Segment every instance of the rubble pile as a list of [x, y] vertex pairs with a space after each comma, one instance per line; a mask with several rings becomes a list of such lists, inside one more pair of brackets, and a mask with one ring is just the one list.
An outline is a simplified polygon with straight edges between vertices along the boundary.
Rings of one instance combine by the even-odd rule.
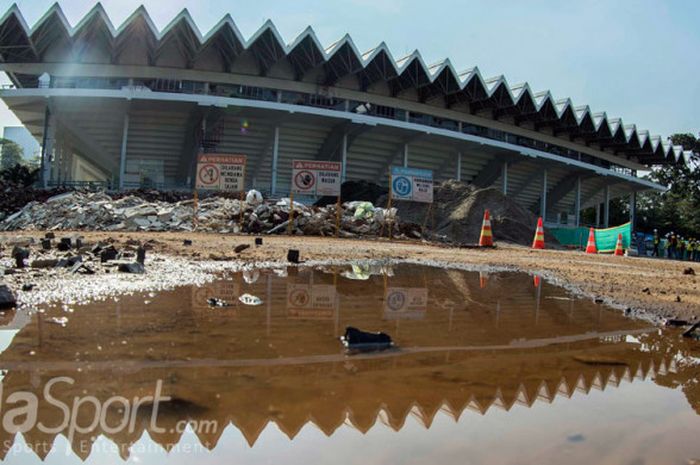
[[[49, 198], [44, 202], [32, 201], [0, 222], [0, 230], [92, 230], [115, 231], [194, 231], [194, 200], [187, 199], [170, 202], [162, 200], [149, 201], [135, 195], [127, 195], [116, 199], [103, 192], [68, 192]], [[298, 235], [310, 235], [329, 236], [336, 234], [336, 204], [324, 207], [304, 205], [295, 201], [292, 209], [289, 199], [248, 203], [241, 200], [214, 196], [198, 201], [196, 231], [227, 233], [286, 233], [289, 227], [290, 212], [293, 211], [292, 231]], [[397, 217], [395, 209], [375, 208], [370, 202], [346, 202], [342, 207], [340, 222], [340, 233], [341, 237], [388, 235], [390, 228], [394, 237], [421, 238], [421, 227], [417, 224], [403, 222]]]
[[[427, 226], [425, 235], [434, 239], [461, 244], [474, 244], [478, 242], [485, 209], [490, 210], [492, 229], [496, 242], [503, 241], [529, 246], [532, 242], [537, 220], [536, 215], [520, 206], [497, 189], [491, 188], [480, 189], [472, 185], [453, 180], [449, 180], [434, 185], [434, 202], [430, 210], [428, 205], [411, 202], [394, 202], [393, 204], [398, 210], [398, 215], [405, 220]], [[545, 230], [545, 240], [547, 244], [557, 245], [556, 239]], [[386, 195], [376, 201], [378, 205], [386, 204]]]

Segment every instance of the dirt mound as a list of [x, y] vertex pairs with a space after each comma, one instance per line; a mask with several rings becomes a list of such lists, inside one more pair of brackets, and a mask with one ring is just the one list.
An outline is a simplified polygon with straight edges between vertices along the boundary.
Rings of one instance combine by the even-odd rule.
[[[531, 246], [537, 222], [537, 216], [523, 208], [494, 188], [479, 189], [474, 186], [451, 180], [434, 185], [434, 201], [432, 211], [428, 217], [429, 205], [410, 202], [394, 202], [393, 206], [397, 208], [399, 216], [405, 221], [426, 225], [427, 229], [443, 239], [460, 244], [474, 244], [478, 242], [485, 208], [490, 211], [493, 234], [495, 242], [502, 241]], [[553, 245], [557, 242], [550, 234], [546, 233], [546, 242]], [[378, 206], [384, 206], [387, 200], [386, 195], [376, 201]]]

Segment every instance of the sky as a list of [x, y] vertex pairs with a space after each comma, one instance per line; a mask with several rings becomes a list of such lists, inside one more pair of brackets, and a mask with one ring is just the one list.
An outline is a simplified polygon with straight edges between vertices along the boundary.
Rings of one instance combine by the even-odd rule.
[[[624, 122], [663, 136], [679, 132], [690, 132], [697, 135], [700, 130], [700, 62], [697, 58], [700, 47], [700, 1], [694, 0], [527, 0], [342, 0], [224, 0], [104, 0], [102, 4], [117, 28], [141, 3], [145, 5], [156, 25], [161, 29], [186, 7], [204, 34], [229, 12], [245, 37], [250, 37], [268, 18], [273, 21], [286, 41], [290, 42], [308, 26], [312, 26], [326, 47], [349, 33], [362, 53], [385, 41], [397, 59], [419, 49], [428, 65], [448, 57], [458, 71], [478, 66], [485, 78], [503, 74], [511, 85], [527, 80], [534, 91], [550, 90], [555, 98], [571, 98], [575, 105], [589, 104], [593, 111], [606, 111], [609, 117], [621, 117]], [[18, 5], [29, 25], [33, 25], [52, 4], [51, 0], [18, 0]], [[95, 4], [82, 0], [63, 0], [60, 4], [70, 23], [75, 25]], [[17, 118], [0, 103], [0, 126], [18, 124]], [[7, 0], [0, 0], [0, 12], [4, 13], [13, 3]], [[8, 82], [4, 74], [0, 82]]]

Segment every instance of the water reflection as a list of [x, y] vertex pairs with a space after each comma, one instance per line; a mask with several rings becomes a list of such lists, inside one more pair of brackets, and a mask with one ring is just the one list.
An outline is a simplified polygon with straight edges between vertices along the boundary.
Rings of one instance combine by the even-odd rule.
[[[2, 413], [14, 406], [12, 394], [32, 393], [38, 398], [36, 421], [56, 428], [50, 434], [34, 426], [22, 432], [25, 441], [44, 459], [59, 434], [68, 438], [77, 457], [90, 457], [92, 444], [102, 435], [117, 444], [124, 459], [146, 430], [151, 439], [169, 449], [178, 444], [188, 423], [206, 449], [216, 449], [227, 426], [233, 425], [253, 448], [266, 427], [273, 423], [290, 438], [295, 438], [306, 424], [313, 424], [330, 437], [346, 424], [365, 434], [379, 422], [399, 432], [412, 416], [429, 429], [440, 411], [458, 421], [468, 409], [484, 416], [495, 408], [509, 411], [517, 405], [551, 404], [556, 399], [619, 387], [621, 383], [653, 379], [661, 386], [680, 387], [695, 410], [700, 413], [698, 350], [676, 335], [666, 335], [594, 303], [572, 298], [565, 290], [525, 275], [510, 273], [483, 274], [404, 265], [392, 268], [377, 265], [340, 268], [298, 269], [239, 273], [201, 288], [182, 288], [159, 295], [121, 297], [117, 301], [76, 308], [65, 327], [48, 323], [50, 318], [67, 315], [58, 307], [36, 315], [18, 331], [0, 357], [0, 369], [7, 370], [2, 383]], [[347, 357], [337, 339], [347, 325], [391, 334], [400, 351]], [[124, 406], [109, 401], [115, 396], [137, 400], [153, 395], [157, 380], [162, 380], [162, 394], [172, 399], [162, 404], [154, 424], [148, 401], [135, 411], [133, 428], [116, 428], [124, 417]], [[61, 428], [62, 410], [41, 395], [49, 385], [55, 399], [72, 407], [75, 398], [95, 398], [77, 411], [78, 432]], [[15, 426], [27, 418], [25, 414], [0, 428], [3, 458], [18, 436]], [[237, 299], [246, 292], [264, 300], [261, 307], [246, 306]], [[230, 307], [211, 308], [206, 301], [213, 296], [231, 303]], [[92, 423], [98, 405], [105, 406], [103, 422]], [[70, 377], [73, 383], [50, 384], [59, 376]]]

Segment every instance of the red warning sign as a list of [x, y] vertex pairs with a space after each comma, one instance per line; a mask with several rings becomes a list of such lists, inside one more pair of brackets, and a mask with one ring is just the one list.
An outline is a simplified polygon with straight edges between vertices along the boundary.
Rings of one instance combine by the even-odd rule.
[[210, 186], [219, 185], [220, 175], [218, 165], [206, 164], [199, 167], [198, 172], [198, 183], [203, 185]]
[[241, 191], [244, 189], [246, 158], [244, 155], [235, 155], [206, 153], [198, 156], [196, 187], [198, 189], [232, 191]]
[[342, 163], [338, 162], [334, 162], [303, 160], [294, 160], [292, 163], [292, 191], [294, 194], [328, 196], [335, 196], [340, 195]]

